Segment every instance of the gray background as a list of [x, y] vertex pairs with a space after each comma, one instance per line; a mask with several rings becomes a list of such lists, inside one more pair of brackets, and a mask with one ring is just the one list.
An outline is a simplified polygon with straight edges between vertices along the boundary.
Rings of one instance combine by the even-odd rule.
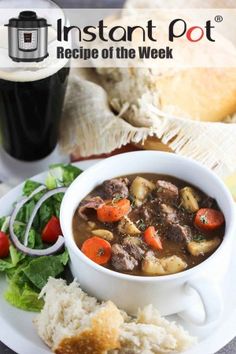
[[[121, 8], [124, 2], [124, 0], [54, 0], [57, 4], [65, 8], [74, 8], [72, 7], [79, 8]], [[224, 348], [217, 353], [218, 354], [235, 354], [236, 352], [236, 339], [230, 343]], [[14, 352], [5, 346], [4, 344], [0, 342], [0, 353], [3, 354], [13, 354], [16, 352]], [[36, 353], [31, 353], [34, 354], [38, 354]]]

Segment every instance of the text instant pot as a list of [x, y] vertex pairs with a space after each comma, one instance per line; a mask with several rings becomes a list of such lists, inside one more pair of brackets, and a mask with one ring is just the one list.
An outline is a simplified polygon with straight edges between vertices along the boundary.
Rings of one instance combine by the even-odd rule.
[[100, 57], [104, 59], [110, 59], [114, 58], [121, 59], [173, 59], [174, 55], [172, 44], [181, 38], [191, 45], [205, 39], [210, 42], [215, 42], [214, 35], [214, 26], [211, 20], [207, 20], [203, 25], [193, 24], [189, 25], [187, 21], [181, 18], [178, 18], [171, 21], [168, 26], [164, 46], [162, 40], [161, 47], [158, 47], [159, 38], [161, 31], [153, 20], [147, 20], [146, 25], [123, 26], [121, 25], [109, 26], [104, 23], [104, 20], [100, 20], [96, 26], [86, 26], [82, 28], [74, 25], [70, 26], [63, 26], [61, 18], [57, 22], [57, 38], [58, 42], [69, 42], [69, 37], [73, 32], [74, 40], [73, 48], [66, 48], [63, 46], [57, 46], [57, 58], [61, 59], [78, 58], [85, 60], [90, 59], [96, 59]]

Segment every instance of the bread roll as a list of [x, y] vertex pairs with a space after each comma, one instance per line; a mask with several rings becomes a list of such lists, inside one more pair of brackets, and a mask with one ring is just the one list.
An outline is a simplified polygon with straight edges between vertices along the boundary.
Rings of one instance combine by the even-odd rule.
[[[182, 57], [178, 55], [179, 60], [190, 61], [199, 59], [199, 67], [182, 68], [175, 67], [159, 66], [157, 61], [156, 66], [143, 68], [135, 67], [120, 68], [115, 65], [111, 68], [97, 68], [97, 71], [101, 77], [101, 83], [107, 92], [112, 108], [122, 108], [126, 104], [132, 105], [133, 109], [126, 111], [124, 117], [129, 122], [136, 126], [143, 126], [142, 121], [142, 116], [136, 116], [136, 123], [133, 118], [135, 109], [139, 111], [139, 100], [145, 95], [149, 95], [153, 97], [155, 106], [164, 112], [171, 113], [173, 116], [195, 120], [211, 122], [219, 122], [236, 112], [236, 67], [229, 67], [229, 62], [225, 63], [225, 67], [217, 67], [220, 65], [214, 65], [214, 60], [217, 52], [220, 56], [222, 50], [231, 55], [230, 60], [235, 60], [235, 41], [230, 40], [230, 34], [233, 30], [234, 26], [229, 33], [217, 33], [217, 42], [218, 46], [212, 51], [207, 42], [203, 42], [200, 47], [195, 47], [188, 45], [182, 39], [171, 45], [178, 53], [184, 53]], [[137, 10], [134, 5], [128, 13], [125, 9], [122, 18], [110, 17], [106, 19], [106, 24], [110, 26], [121, 25], [125, 26], [137, 24]], [[163, 11], [161, 19], [158, 13], [152, 17], [157, 17], [158, 23], [158, 47], [166, 46], [166, 39], [163, 33], [166, 27], [166, 23], [169, 19]], [[137, 47], [142, 44], [142, 37], [139, 32], [133, 32], [133, 47]], [[202, 57], [198, 55], [199, 51], [204, 51], [204, 59], [208, 64], [212, 62], [212, 67], [204, 67], [201, 61]], [[146, 24], [148, 13], [138, 20]], [[147, 39], [144, 45], [151, 45]], [[198, 1], [192, 0], [193, 6]]]
[[156, 88], [160, 93], [160, 102], [162, 110], [173, 114], [180, 117], [203, 121], [215, 122], [224, 120], [228, 116], [234, 114], [236, 111], [236, 68], [190, 68], [192, 69], [182, 70], [170, 75], [165, 74], [156, 78]]

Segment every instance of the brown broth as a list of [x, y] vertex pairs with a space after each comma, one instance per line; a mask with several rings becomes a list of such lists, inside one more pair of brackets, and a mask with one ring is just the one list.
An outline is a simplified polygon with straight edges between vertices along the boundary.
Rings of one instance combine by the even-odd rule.
[[[156, 214], [149, 224], [145, 224], [145, 228], [149, 226], [154, 226], [161, 238], [163, 247], [163, 251], [155, 251], [155, 255], [160, 258], [175, 255], [181, 257], [188, 265], [187, 270], [199, 264], [209, 257], [210, 257], [213, 252], [198, 256], [193, 256], [188, 252], [185, 241], [179, 242], [174, 241], [164, 236], [166, 229], [166, 224], [160, 221]], [[182, 225], [188, 225], [191, 229], [194, 238], [196, 239], [200, 234], [208, 240], [212, 239], [216, 236], [223, 239], [225, 228], [224, 226], [213, 232], [207, 232], [199, 231], [193, 224], [193, 218], [194, 214], [191, 214], [181, 209], [181, 207], [173, 202], [172, 206], [178, 208], [180, 217], [180, 221]], [[91, 229], [87, 221], [80, 217], [77, 209], [73, 218], [73, 233], [75, 241], [78, 247], [81, 248], [83, 242], [94, 235], [91, 233]], [[180, 189], [187, 186], [193, 187], [201, 196], [203, 198], [207, 198], [207, 195], [194, 186], [184, 181], [171, 176], [159, 174], [140, 173], [133, 175], [126, 176], [131, 183], [135, 177], [140, 176], [152, 181], [163, 180], [173, 183]], [[93, 211], [89, 214], [89, 221], [94, 222], [97, 226], [93, 229], [106, 229], [113, 232], [114, 238], [110, 243], [112, 244], [117, 243], [121, 243], [124, 237], [119, 234], [117, 230], [117, 223], [103, 223], [97, 220], [96, 213], [97, 212]], [[139, 211], [136, 207], [129, 213], [129, 217], [136, 225], [140, 223], [141, 216]], [[142, 271], [140, 263], [139, 266], [130, 272], [126, 272], [122, 271], [122, 273], [143, 276], [147, 275]], [[100, 187], [102, 186], [97, 186], [88, 196], [96, 196]], [[117, 271], [112, 265], [110, 261], [104, 267]], [[212, 207], [215, 209], [220, 210], [215, 200]], [[143, 206], [150, 207], [151, 200], [148, 200]], [[141, 236], [137, 236], [142, 238], [144, 232], [142, 232]]]

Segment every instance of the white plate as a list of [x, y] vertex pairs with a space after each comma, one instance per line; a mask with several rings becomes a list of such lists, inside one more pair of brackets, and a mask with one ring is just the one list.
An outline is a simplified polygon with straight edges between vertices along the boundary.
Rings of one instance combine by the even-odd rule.
[[[26, 312], [15, 308], [9, 305], [3, 298], [3, 293], [6, 286], [6, 282], [4, 276], [0, 280], [0, 340], [13, 350], [19, 354], [30, 354], [34, 353], [41, 354], [51, 353], [47, 347], [40, 339], [37, 334], [32, 323], [35, 314]], [[236, 336], [236, 258], [233, 254], [230, 268], [228, 274], [225, 278], [221, 286], [223, 292], [225, 308], [221, 322], [216, 328], [194, 329], [183, 323], [184, 327], [192, 333], [190, 334], [198, 335], [199, 339], [199, 343], [192, 349], [185, 354], [211, 354], [215, 353], [223, 347]], [[8, 215], [11, 211], [13, 202], [22, 195], [22, 183], [5, 195], [0, 201], [0, 216]], [[83, 169], [87, 168], [99, 160], [89, 160], [75, 164]], [[32, 178], [40, 182], [45, 182], [46, 173], [42, 173]]]

